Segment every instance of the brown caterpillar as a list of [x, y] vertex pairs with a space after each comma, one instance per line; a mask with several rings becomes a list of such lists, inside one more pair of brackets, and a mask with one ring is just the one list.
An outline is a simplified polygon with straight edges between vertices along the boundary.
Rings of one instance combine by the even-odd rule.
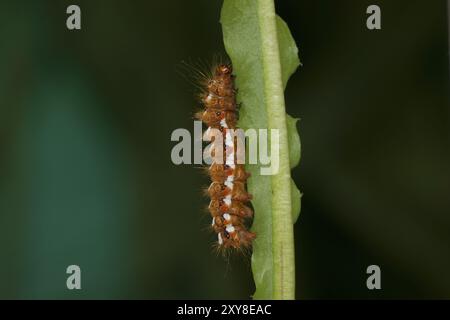
[[204, 110], [197, 113], [196, 118], [202, 121], [209, 128], [219, 129], [223, 136], [223, 151], [224, 159], [222, 163], [213, 162], [209, 168], [208, 173], [212, 182], [206, 192], [211, 199], [208, 209], [212, 217], [212, 228], [218, 235], [218, 248], [224, 248], [245, 249], [250, 247], [256, 235], [248, 230], [246, 223], [248, 219], [253, 217], [253, 211], [247, 204], [253, 196], [246, 191], [246, 182], [250, 175], [245, 170], [244, 165], [236, 163], [236, 144], [231, 134], [227, 134], [232, 129], [236, 129], [237, 115], [236, 90], [234, 86], [234, 78], [231, 64], [219, 64], [212, 72], [212, 76], [205, 83], [205, 88], [200, 97]]

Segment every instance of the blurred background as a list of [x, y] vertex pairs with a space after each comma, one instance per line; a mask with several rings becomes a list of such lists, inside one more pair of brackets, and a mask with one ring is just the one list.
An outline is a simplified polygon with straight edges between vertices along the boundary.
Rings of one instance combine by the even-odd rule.
[[[200, 193], [207, 180], [195, 166], [172, 165], [170, 133], [177, 128], [193, 129], [192, 115], [198, 105], [194, 98], [195, 88], [175, 70], [184, 59], [210, 61], [214, 54], [223, 54], [219, 0], [123, 1], [24, 1], [0, 0], [0, 298], [114, 299], [191, 298], [249, 298], [254, 290], [249, 261], [240, 257], [227, 261], [214, 255], [211, 246], [215, 236], [205, 231], [210, 220], [203, 210], [208, 201]], [[301, 216], [296, 224], [297, 298], [450, 298], [450, 120], [447, 6], [445, 1], [285, 0], [276, 2], [278, 13], [288, 24], [299, 47], [303, 65], [289, 81], [286, 96], [288, 113], [301, 118], [302, 160], [292, 175], [303, 193]], [[66, 7], [72, 3], [82, 7], [82, 30], [70, 32], [66, 27]], [[382, 30], [370, 31], [366, 28], [366, 7], [372, 3], [382, 7]], [[66, 290], [66, 268], [73, 263], [82, 269], [82, 290]], [[381, 290], [368, 291], [366, 287], [366, 267], [372, 264], [381, 266]]]

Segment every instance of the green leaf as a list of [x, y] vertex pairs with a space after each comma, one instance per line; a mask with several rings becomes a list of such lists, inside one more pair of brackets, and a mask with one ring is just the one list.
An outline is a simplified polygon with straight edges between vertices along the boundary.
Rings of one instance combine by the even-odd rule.
[[285, 22], [275, 15], [273, 0], [224, 0], [221, 16], [225, 48], [232, 62], [236, 79], [236, 85], [239, 90], [238, 101], [242, 103], [238, 125], [243, 129], [279, 129], [279, 141], [280, 165], [278, 174], [269, 176], [260, 174], [260, 165], [246, 165], [247, 169], [252, 175], [248, 182], [248, 190], [254, 197], [252, 203], [255, 213], [252, 229], [257, 235], [253, 248], [252, 267], [256, 290], [254, 299], [295, 299], [295, 271], [293, 225], [300, 211], [300, 193], [290, 176], [290, 169], [300, 161], [300, 140], [296, 128], [296, 120], [286, 114], [283, 92], [289, 78], [299, 65], [298, 50]]
[[292, 219], [294, 224], [297, 220], [299, 216], [301, 209], [301, 199], [302, 195], [298, 188], [297, 187], [293, 179], [291, 179], [291, 190], [292, 210]]
[[[287, 115], [287, 127], [288, 131], [289, 151], [290, 167], [291, 169], [295, 167], [299, 164], [301, 156], [301, 146], [300, 137], [297, 130], [296, 125], [299, 119], [292, 118], [290, 115]], [[291, 178], [291, 192], [292, 210], [292, 214], [293, 224], [297, 221], [301, 208], [301, 197], [302, 195], [300, 191], [297, 187], [294, 181]]]
[[301, 156], [301, 146], [300, 137], [297, 130], [296, 125], [299, 120], [299, 119], [294, 118], [289, 115], [288, 114], [286, 118], [287, 122], [287, 125], [289, 145], [289, 155], [290, 165], [291, 169], [295, 167], [299, 164]]
[[290, 77], [295, 71], [301, 63], [298, 56], [298, 49], [294, 40], [286, 23], [278, 16], [276, 16], [277, 30], [277, 35], [278, 39], [281, 63], [282, 77], [283, 84], [283, 88], [286, 88], [287, 83]]

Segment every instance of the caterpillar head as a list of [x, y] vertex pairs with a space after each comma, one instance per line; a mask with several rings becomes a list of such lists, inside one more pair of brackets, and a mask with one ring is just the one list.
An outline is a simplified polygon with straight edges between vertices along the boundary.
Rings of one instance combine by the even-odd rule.
[[216, 68], [216, 74], [219, 75], [231, 75], [232, 71], [232, 66], [228, 64], [219, 64]]

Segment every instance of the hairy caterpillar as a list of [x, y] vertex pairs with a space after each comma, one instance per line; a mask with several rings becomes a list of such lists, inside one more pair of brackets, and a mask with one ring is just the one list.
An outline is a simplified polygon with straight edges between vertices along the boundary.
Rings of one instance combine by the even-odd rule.
[[206, 192], [211, 200], [208, 209], [212, 217], [211, 227], [217, 234], [217, 242], [219, 249], [224, 248], [245, 249], [250, 247], [256, 235], [248, 230], [246, 223], [248, 219], [253, 217], [253, 210], [247, 205], [252, 197], [246, 190], [246, 182], [249, 176], [243, 165], [236, 162], [236, 149], [235, 136], [230, 134], [231, 129], [236, 129], [237, 115], [236, 90], [234, 86], [234, 77], [231, 64], [218, 64], [213, 70], [211, 76], [206, 79], [203, 91], [200, 97], [204, 109], [195, 115], [207, 126], [209, 131], [212, 128], [220, 130], [223, 136], [222, 144], [224, 160], [219, 163], [213, 162], [207, 171], [212, 182]]

